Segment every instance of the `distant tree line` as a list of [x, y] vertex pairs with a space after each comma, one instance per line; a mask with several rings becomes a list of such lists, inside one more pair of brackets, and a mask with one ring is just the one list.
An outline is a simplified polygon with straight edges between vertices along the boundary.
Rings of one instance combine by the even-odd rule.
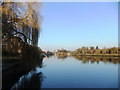
[[75, 51], [72, 52], [72, 55], [76, 55], [87, 54], [119, 54], [119, 48], [115, 47], [110, 48], [106, 48], [102, 49], [98, 48], [98, 46], [94, 47], [89, 47], [91, 48], [85, 47], [79, 48]]
[[105, 55], [109, 54], [107, 55], [116, 54], [120, 54], [120, 49], [116, 47], [108, 48], [100, 49], [97, 45], [96, 47], [90, 46], [92, 47], [83, 47], [79, 48], [74, 51], [68, 51], [64, 49], [59, 50], [55, 53], [61, 55], [65, 55], [69, 53], [71, 55], [88, 55], [86, 54], [91, 55], [97, 55], [102, 54], [100, 55], [107, 54]]

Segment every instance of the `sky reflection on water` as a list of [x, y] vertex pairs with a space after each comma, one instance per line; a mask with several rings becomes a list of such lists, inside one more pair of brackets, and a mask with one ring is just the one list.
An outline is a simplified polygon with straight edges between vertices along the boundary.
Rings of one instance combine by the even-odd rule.
[[[15, 85], [14, 83], [14, 85], [11, 90], [12, 90], [15, 88], [36, 88], [39, 90], [41, 90], [41, 88], [117, 88], [118, 86], [118, 64], [113, 62], [102, 62], [104, 61], [96, 62], [92, 62], [89, 60], [86, 62], [85, 62], [82, 60], [72, 57], [64, 57], [66, 58], [53, 56], [48, 58], [47, 57], [43, 59], [43, 63], [42, 68], [38, 66], [33, 70], [27, 74], [23, 75]], [[84, 60], [86, 60], [85, 58]]]
[[90, 63], [91, 62], [84, 63], [81, 61], [80, 61], [73, 57], [69, 57], [62, 59], [61, 57], [61, 59], [54, 56], [53, 57], [47, 58], [46, 57], [43, 61], [44, 68], [40, 69], [41, 71], [46, 77], [43, 81], [42, 83], [42, 87], [45, 88], [117, 88], [118, 86], [118, 64], [109, 63], [102, 62], [96, 63], [98, 62]]

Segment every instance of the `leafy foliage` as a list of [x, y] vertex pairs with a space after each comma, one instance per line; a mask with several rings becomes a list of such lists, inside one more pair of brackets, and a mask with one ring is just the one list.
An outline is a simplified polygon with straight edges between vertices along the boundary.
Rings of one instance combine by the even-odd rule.
[[21, 49], [23, 49], [24, 45], [28, 44], [33, 46], [37, 46], [38, 42], [39, 33], [41, 21], [40, 10], [40, 5], [42, 4], [35, 2], [37, 3], [31, 2], [1, 2], [0, 5], [0, 11], [2, 14], [2, 39], [3, 51], [10, 52], [8, 51], [12, 52], [17, 53], [21, 50], [22, 51]]

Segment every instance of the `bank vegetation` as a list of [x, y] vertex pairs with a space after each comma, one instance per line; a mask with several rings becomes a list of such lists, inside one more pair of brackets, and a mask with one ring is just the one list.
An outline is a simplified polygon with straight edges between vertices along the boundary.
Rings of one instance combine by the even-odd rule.
[[60, 50], [59, 50], [55, 53], [58, 55], [65, 55], [78, 56], [120, 56], [119, 53], [120, 55], [120, 48], [115, 47], [109, 48], [105, 48], [101, 49], [97, 46], [95, 47], [83, 47], [79, 48], [74, 51], [68, 51], [64, 49]]

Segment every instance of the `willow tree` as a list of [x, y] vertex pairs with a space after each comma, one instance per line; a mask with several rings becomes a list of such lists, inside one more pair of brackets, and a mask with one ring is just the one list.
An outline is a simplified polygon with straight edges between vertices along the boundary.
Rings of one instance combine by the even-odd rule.
[[[0, 10], [2, 13], [2, 38], [3, 42], [2, 43], [5, 47], [6, 43], [8, 47], [9, 46], [8, 50], [10, 48], [12, 48], [12, 46], [10, 46], [12, 42], [10, 42], [14, 40], [11, 39], [15, 38], [19, 39], [19, 41], [24, 43], [27, 44], [35, 46], [37, 46], [38, 42], [38, 39], [40, 27], [41, 20], [40, 11], [41, 4], [36, 2], [37, 3], [33, 2], [0, 2]], [[15, 42], [15, 41], [13, 42], [14, 44]]]
[[[2, 22], [4, 26], [3, 25], [3, 33], [7, 31], [8, 33], [9, 31], [10, 36], [13, 35], [14, 35], [18, 34], [19, 37], [19, 34], [22, 36], [24, 37], [24, 42], [28, 43], [29, 42], [27, 41], [32, 40], [33, 43], [31, 44], [37, 44], [38, 34], [39, 34], [38, 31], [40, 29], [39, 25], [40, 27], [39, 21], [40, 23], [40, 17], [39, 13], [40, 7], [37, 6], [39, 6], [38, 4], [40, 3], [33, 3], [35, 2], [29, 3], [27, 3], [23, 2], [25, 3], [17, 2], [19, 3], [13, 2], [8, 2], [4, 3], [4, 1], [1, 5], [2, 9]], [[10, 26], [9, 28], [5, 27], [6, 26]], [[29, 40], [26, 40], [26, 38], [29, 39]]]

